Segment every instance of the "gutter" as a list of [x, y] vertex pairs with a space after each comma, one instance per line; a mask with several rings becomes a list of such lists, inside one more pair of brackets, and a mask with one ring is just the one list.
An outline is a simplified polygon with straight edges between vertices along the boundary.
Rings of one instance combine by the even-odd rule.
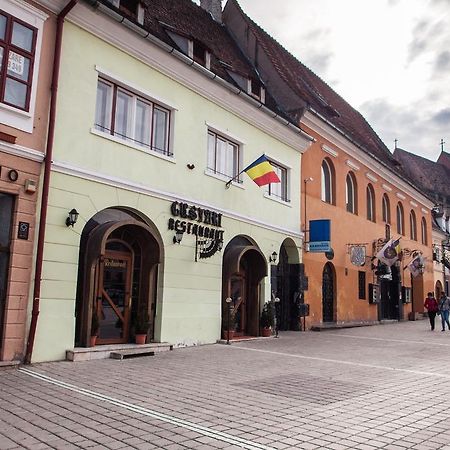
[[268, 108], [263, 104], [252, 97], [246, 92], [230, 83], [198, 63], [178, 50], [174, 47], [162, 41], [140, 26], [129, 20], [120, 14], [98, 0], [86, 0], [92, 7], [104, 13], [110, 17], [143, 37], [167, 52], [172, 54], [187, 65], [192, 67], [212, 80], [214, 80], [238, 96], [240, 96], [253, 105], [283, 125], [287, 127], [292, 131], [300, 135], [305, 139], [311, 142], [315, 142], [315, 138], [309, 135], [297, 126]]
[[46, 150], [44, 166], [44, 174], [42, 192], [40, 217], [35, 268], [35, 274], [33, 294], [33, 302], [30, 326], [24, 363], [30, 365], [32, 357], [39, 313], [42, 276], [43, 259], [49, 192], [55, 130], [56, 108], [61, 57], [62, 41], [64, 22], [66, 16], [78, 2], [78, 0], [70, 0], [68, 3], [57, 16], [57, 25], [55, 39], [54, 61], [53, 62], [51, 93], [48, 130]]

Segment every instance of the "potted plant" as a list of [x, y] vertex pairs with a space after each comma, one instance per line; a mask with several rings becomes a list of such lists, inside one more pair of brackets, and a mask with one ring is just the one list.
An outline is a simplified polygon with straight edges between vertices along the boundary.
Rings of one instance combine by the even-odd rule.
[[266, 302], [264, 305], [261, 315], [260, 322], [260, 324], [262, 328], [262, 336], [265, 337], [270, 337], [272, 333], [272, 329], [274, 322], [274, 317], [272, 304], [270, 302]]
[[95, 308], [92, 312], [91, 328], [90, 345], [92, 347], [96, 345], [96, 341], [98, 336], [99, 328], [99, 322], [97, 312]]
[[224, 339], [231, 340], [234, 338], [235, 331], [236, 327], [236, 316], [235, 311], [233, 307], [230, 307], [229, 314], [229, 324], [228, 321], [228, 317], [225, 315], [223, 323], [223, 335]]
[[136, 344], [146, 344], [147, 333], [150, 326], [150, 322], [149, 315], [147, 310], [143, 305], [139, 310], [136, 317], [135, 324], [135, 338]]

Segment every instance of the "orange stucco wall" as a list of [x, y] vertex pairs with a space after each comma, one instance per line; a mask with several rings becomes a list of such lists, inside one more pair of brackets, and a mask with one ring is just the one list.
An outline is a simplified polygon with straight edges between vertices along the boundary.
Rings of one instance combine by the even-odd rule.
[[[301, 223], [305, 230], [305, 205], [307, 228], [309, 220], [320, 219], [331, 219], [331, 245], [334, 251], [334, 258], [331, 262], [334, 267], [336, 276], [335, 289], [336, 322], [361, 321], [378, 321], [378, 306], [368, 302], [368, 284], [377, 282], [368, 257], [365, 266], [359, 267], [352, 264], [348, 252], [348, 244], [366, 244], [367, 256], [374, 255], [373, 244], [377, 239], [385, 237], [385, 224], [382, 220], [382, 196], [386, 193], [390, 199], [391, 213], [391, 237], [398, 237], [396, 219], [396, 206], [399, 201], [403, 204], [404, 212], [405, 234], [401, 240], [401, 247], [420, 250], [429, 259], [422, 280], [415, 280], [413, 292], [414, 296], [414, 312], [423, 312], [423, 293], [433, 289], [431, 238], [431, 213], [423, 214], [424, 205], [384, 180], [381, 173], [377, 173], [357, 161], [331, 142], [325, 140], [311, 129], [305, 130], [318, 139], [302, 157], [302, 181], [312, 176], [313, 180], [302, 184], [302, 212]], [[303, 258], [306, 274], [309, 279], [309, 287], [305, 294], [305, 302], [310, 304], [310, 314], [308, 321], [310, 326], [322, 322], [322, 275], [324, 266], [328, 261], [323, 253], [313, 253], [305, 252]], [[335, 174], [335, 206], [321, 200], [321, 165], [324, 158], [331, 160]], [[354, 172], [357, 186], [357, 215], [346, 211], [346, 177], [350, 170]], [[375, 194], [375, 223], [367, 219], [366, 198], [366, 190], [369, 183], [373, 186]], [[366, 271], [366, 300], [358, 299], [358, 271]], [[418, 241], [411, 241], [409, 216], [411, 208], [416, 213]], [[401, 263], [402, 285], [411, 287], [409, 270], [402, 268], [410, 262], [411, 257], [405, 257]], [[427, 246], [421, 244], [421, 222], [423, 216], [427, 224]], [[403, 315], [406, 319], [412, 308], [412, 304], [405, 304], [403, 308]], [[322, 149], [322, 143], [338, 153], [333, 157]], [[348, 159], [358, 166], [360, 170], [352, 170], [347, 163]], [[369, 180], [366, 175], [367, 171], [376, 177], [376, 182]], [[392, 187], [391, 193], [385, 190], [381, 184], [386, 184]], [[397, 191], [405, 196], [405, 200], [397, 198]], [[418, 204], [417, 208], [410, 205], [411, 200]], [[305, 237], [308, 242], [308, 232]]]
[[[15, 144], [10, 143], [7, 137], [4, 145], [0, 140], [0, 192], [14, 196], [14, 205], [6, 295], [3, 334], [0, 338], [0, 360], [8, 361], [13, 360], [21, 360], [24, 353], [27, 329], [27, 309], [34, 265], [33, 253], [36, 233], [37, 213], [39, 206], [39, 192], [42, 163], [34, 157], [30, 159], [26, 154], [28, 150], [41, 152], [45, 152], [48, 123], [48, 118], [55, 31], [55, 19], [49, 12], [44, 11], [51, 16], [46, 20], [43, 31], [39, 72], [37, 82], [35, 113], [33, 124], [33, 131], [28, 133], [0, 123], [0, 131], [15, 138]], [[27, 240], [18, 239], [18, 232], [19, 222], [25, 222], [29, 224], [29, 236]], [[13, 169], [18, 172], [18, 179], [14, 181], [9, 180], [8, 173]], [[27, 185], [30, 181], [35, 183], [36, 190], [27, 189]]]

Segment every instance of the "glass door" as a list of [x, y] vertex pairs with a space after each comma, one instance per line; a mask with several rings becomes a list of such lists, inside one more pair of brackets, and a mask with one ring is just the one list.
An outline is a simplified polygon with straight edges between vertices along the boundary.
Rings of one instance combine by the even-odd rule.
[[120, 343], [125, 343], [129, 341], [130, 316], [131, 306], [131, 289], [132, 257], [131, 253], [127, 253], [112, 251], [107, 251], [104, 259], [101, 265], [99, 289], [96, 306], [99, 323], [99, 335], [97, 341], [98, 344]]

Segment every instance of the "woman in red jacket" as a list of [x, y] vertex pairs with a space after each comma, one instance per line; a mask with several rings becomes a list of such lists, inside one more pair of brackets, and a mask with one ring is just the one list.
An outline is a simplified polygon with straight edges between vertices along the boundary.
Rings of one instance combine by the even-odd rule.
[[437, 301], [434, 297], [434, 295], [432, 292], [428, 292], [427, 297], [425, 300], [424, 307], [427, 309], [431, 327], [432, 332], [435, 328], [435, 319], [436, 315], [439, 310], [439, 306]]

